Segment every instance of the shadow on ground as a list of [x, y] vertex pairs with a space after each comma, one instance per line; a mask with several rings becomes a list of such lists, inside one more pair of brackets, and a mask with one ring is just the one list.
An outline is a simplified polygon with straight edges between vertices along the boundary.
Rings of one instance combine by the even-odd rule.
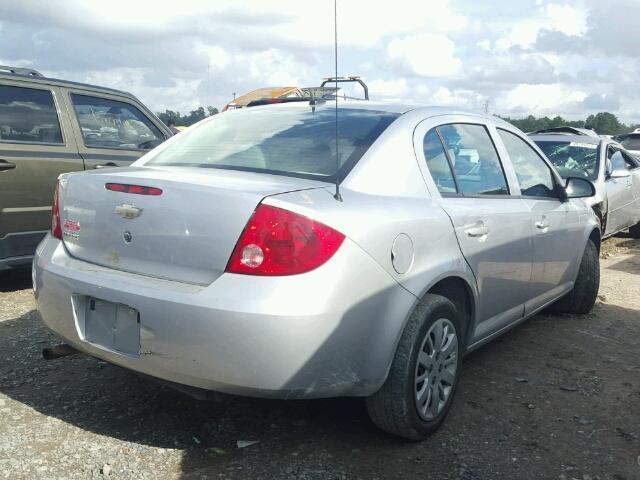
[[[272, 401], [235, 398], [226, 403], [201, 402], [119, 368], [88, 357], [78, 356], [46, 362], [40, 356], [41, 347], [57, 342], [33, 311], [13, 320], [0, 322], [0, 392], [36, 410], [85, 431], [149, 446], [182, 449], [181, 477], [186, 478], [295, 478], [318, 479], [353, 478], [433, 478], [443, 479], [558, 478], [562, 473], [577, 479], [587, 475], [629, 480], [640, 477], [637, 461], [640, 445], [637, 413], [640, 409], [640, 362], [637, 339], [640, 329], [638, 311], [599, 303], [592, 314], [582, 317], [538, 316], [466, 358], [459, 393], [445, 427], [423, 443], [407, 443], [378, 432], [369, 421], [360, 398], [310, 401]], [[260, 442], [239, 450], [237, 440]]]

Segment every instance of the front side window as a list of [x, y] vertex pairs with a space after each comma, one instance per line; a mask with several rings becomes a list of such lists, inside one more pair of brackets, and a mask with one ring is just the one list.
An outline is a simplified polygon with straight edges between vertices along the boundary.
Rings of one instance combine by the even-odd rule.
[[56, 109], [51, 91], [13, 86], [0, 85], [0, 142], [9, 143], [54, 144], [63, 144], [62, 134]]
[[432, 128], [425, 136], [423, 144], [424, 154], [428, 169], [440, 193], [457, 193], [457, 189], [451, 167], [441, 141], [436, 130]]
[[509, 195], [507, 183], [498, 155], [488, 132], [484, 126], [472, 124], [449, 124], [438, 127], [447, 152], [453, 166], [460, 193], [470, 195]]
[[71, 94], [76, 115], [83, 135], [84, 143], [87, 147], [145, 150], [153, 148], [164, 141], [164, 137], [156, 126], [136, 107], [130, 104], [109, 99], [75, 94]]
[[563, 178], [573, 177], [584, 178], [591, 180], [597, 179], [599, 165], [598, 144], [566, 141], [537, 141], [535, 142], [544, 153]]
[[498, 129], [499, 134], [508, 153], [516, 174], [520, 187], [522, 196], [553, 198], [558, 198], [555, 180], [550, 168], [531, 146], [518, 136], [505, 130]]
[[201, 124], [186, 131], [176, 140], [153, 156], [146, 165], [167, 165], [247, 171], [331, 181], [342, 179], [359, 160], [377, 138], [399, 115], [395, 113], [355, 108], [339, 108], [337, 114], [337, 127], [338, 139], [336, 143], [336, 110], [329, 104], [311, 105], [306, 101], [286, 104], [257, 107], [228, 112], [213, 117]]

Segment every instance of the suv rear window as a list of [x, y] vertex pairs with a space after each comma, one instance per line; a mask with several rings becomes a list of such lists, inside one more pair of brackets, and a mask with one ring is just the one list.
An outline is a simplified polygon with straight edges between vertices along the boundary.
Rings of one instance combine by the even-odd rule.
[[17, 143], [54, 144], [64, 144], [52, 92], [47, 90], [1, 85], [0, 90], [0, 142]]
[[[172, 143], [152, 157], [146, 164], [155, 165], [192, 166], [257, 172], [330, 181], [336, 181], [336, 110], [330, 105], [310, 106], [307, 102], [299, 104], [277, 105], [232, 111], [217, 115], [195, 127], [190, 128]], [[338, 179], [344, 178], [371, 145], [399, 114], [372, 110], [349, 108], [338, 108]]]
[[596, 144], [565, 141], [541, 141], [535, 140], [536, 143], [563, 178], [574, 177], [580, 177], [595, 180], [598, 174], [598, 147]]
[[613, 138], [617, 141], [627, 150], [640, 150], [640, 134], [623, 134]]

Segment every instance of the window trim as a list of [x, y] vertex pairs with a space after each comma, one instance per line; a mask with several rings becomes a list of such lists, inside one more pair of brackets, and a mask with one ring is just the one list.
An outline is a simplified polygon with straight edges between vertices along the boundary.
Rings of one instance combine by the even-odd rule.
[[5, 84], [3, 83], [1, 86], [11, 87], [48, 92], [51, 96], [52, 101], [55, 113], [58, 123], [59, 130], [62, 138], [62, 142], [39, 142], [15, 140], [5, 140], [0, 137], [0, 144], [28, 145], [42, 146], [59, 147], [66, 147], [67, 145], [66, 137], [61, 116], [61, 112], [59, 102], [55, 91], [52, 87], [44, 88], [39, 88], [31, 86], [25, 86], [20, 84], [16, 85], [11, 83]]
[[[533, 152], [537, 155], [550, 172], [554, 187], [556, 197], [544, 197], [528, 195], [522, 195], [522, 188], [516, 174], [516, 182], [517, 180], [521, 195], [519, 197], [523, 199], [555, 201], [559, 201], [563, 204], [563, 200], [560, 188], [564, 186], [559, 181], [553, 166], [533, 148], [531, 144], [520, 135], [512, 131], [505, 128], [496, 126], [496, 130], [500, 136], [500, 130], [513, 135], [521, 140], [530, 147]], [[506, 151], [509, 156], [509, 160], [515, 173], [515, 167], [504, 141], [501, 136], [500, 139]]]
[[[436, 131], [440, 140], [451, 170], [457, 190], [456, 194], [440, 194], [443, 196], [456, 196], [468, 198], [482, 198], [493, 199], [515, 198], [516, 196], [512, 194], [505, 168], [497, 147], [489, 129], [486, 124], [473, 122], [448, 122], [433, 127]], [[484, 129], [495, 151], [505, 183], [507, 193], [503, 195], [475, 193], [465, 193], [460, 190], [457, 175], [454, 168], [447, 148], [439, 128], [449, 125], [466, 125], [479, 126]], [[425, 138], [428, 133], [431, 129], [425, 133]], [[427, 160], [425, 155], [425, 161]]]
[[123, 99], [115, 99], [91, 93], [78, 93], [74, 91], [69, 91], [69, 99], [71, 103], [71, 110], [77, 124], [82, 142], [84, 147], [88, 149], [102, 149], [124, 151], [147, 152], [151, 151], [154, 148], [144, 149], [127, 147], [105, 146], [87, 145], [80, 121], [76, 109], [76, 105], [74, 100], [74, 96], [80, 96], [101, 99], [125, 104], [133, 107], [144, 116], [147, 120], [160, 134], [162, 140], [161, 143], [167, 140], [166, 135], [162, 131], [143, 111], [139, 106]]

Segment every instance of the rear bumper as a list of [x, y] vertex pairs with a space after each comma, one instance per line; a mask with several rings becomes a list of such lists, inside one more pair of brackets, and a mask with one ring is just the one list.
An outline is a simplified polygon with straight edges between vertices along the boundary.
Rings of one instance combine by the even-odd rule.
[[[37, 304], [44, 322], [71, 345], [94, 356], [135, 371], [176, 383], [233, 394], [264, 397], [303, 398], [372, 394], [384, 382], [404, 321], [416, 300], [355, 244], [347, 240], [328, 263], [308, 274], [286, 277], [259, 277], [224, 274], [207, 287], [152, 278], [101, 267], [70, 257], [61, 242], [48, 235], [38, 247], [33, 266]], [[72, 299], [87, 296], [130, 306], [140, 312], [140, 356], [127, 356], [91, 343], [85, 340]]]

